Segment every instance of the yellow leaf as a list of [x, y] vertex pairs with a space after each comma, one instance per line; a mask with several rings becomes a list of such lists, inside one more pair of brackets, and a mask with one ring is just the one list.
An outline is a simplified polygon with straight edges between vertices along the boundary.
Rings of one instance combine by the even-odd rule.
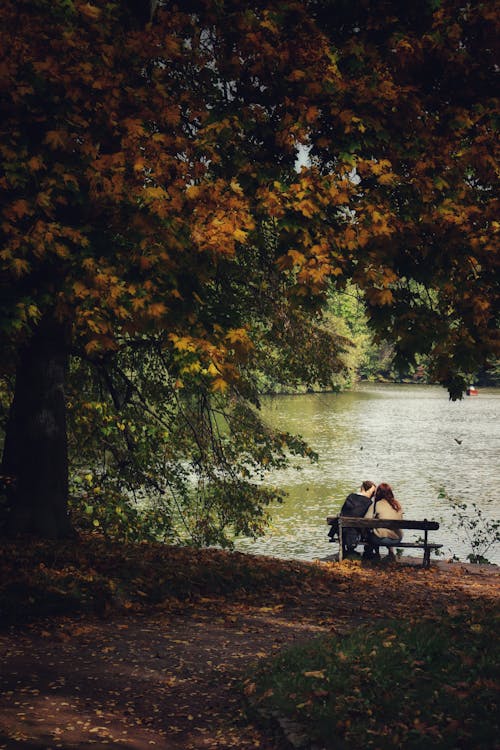
[[307, 671], [303, 672], [304, 677], [309, 677], [319, 679], [325, 679], [325, 670], [323, 669], [324, 670], [319, 670]]
[[218, 377], [213, 380], [211, 387], [214, 392], [219, 392], [223, 393], [227, 390], [228, 386], [227, 382], [222, 378]]
[[148, 198], [155, 199], [159, 199], [166, 198], [167, 194], [163, 187], [149, 187], [145, 188], [144, 192]]
[[244, 342], [248, 342], [248, 334], [246, 328], [240, 328], [236, 329], [230, 329], [227, 334], [226, 337], [227, 340], [232, 343]]
[[349, 197], [347, 193], [345, 192], [340, 192], [336, 195], [335, 202], [337, 204], [345, 204], [349, 203]]
[[215, 377], [219, 376], [219, 371], [215, 365], [211, 362], [208, 367], [207, 369], [207, 373], [212, 376]]
[[182, 375], [189, 374], [193, 374], [198, 373], [202, 369], [200, 363], [198, 362], [194, 362], [183, 368], [181, 369], [181, 373]]
[[150, 316], [154, 318], [160, 318], [167, 310], [166, 306], [162, 303], [152, 303], [147, 309]]
[[311, 201], [306, 199], [301, 201], [296, 208], [306, 217], [311, 219], [315, 212], [316, 214], [317, 209]]
[[236, 229], [233, 233], [234, 238], [238, 241], [242, 243], [246, 241], [248, 234], [248, 233], [242, 230], [238, 229]]
[[243, 195], [243, 191], [237, 180], [233, 178], [230, 183], [231, 190], [237, 194], [239, 195]]
[[16, 276], [20, 276], [24, 273], [28, 272], [30, 267], [28, 262], [24, 259], [18, 258], [13, 258], [11, 265], [13, 269]]
[[261, 21], [260, 25], [262, 28], [266, 28], [274, 34], [280, 33], [278, 28], [272, 21], [267, 18], [265, 20]]
[[296, 69], [288, 76], [288, 80], [293, 81], [298, 81], [303, 79], [307, 76], [303, 70]]
[[396, 180], [396, 176], [392, 173], [387, 173], [380, 176], [377, 181], [381, 184], [384, 185], [390, 185], [394, 184]]
[[377, 162], [372, 165], [372, 170], [373, 174], [377, 175], [382, 173], [385, 168], [389, 168], [392, 166], [390, 161], [384, 159]]
[[179, 337], [172, 334], [169, 338], [173, 341], [174, 347], [179, 351], [185, 351], [192, 352], [196, 350], [196, 346], [194, 344], [192, 339], [188, 337]]
[[97, 20], [101, 15], [101, 9], [89, 3], [86, 4], [79, 7], [80, 12], [86, 17], [92, 20]]
[[132, 307], [134, 311], [137, 311], [145, 307], [145, 299], [143, 298], [134, 297], [132, 300]]
[[186, 196], [190, 199], [196, 199], [199, 195], [201, 191], [201, 190], [199, 186], [191, 185], [193, 186], [188, 187], [186, 191]]
[[86, 296], [87, 296], [89, 291], [85, 285], [78, 281], [73, 284], [73, 290], [77, 298], [82, 298]]

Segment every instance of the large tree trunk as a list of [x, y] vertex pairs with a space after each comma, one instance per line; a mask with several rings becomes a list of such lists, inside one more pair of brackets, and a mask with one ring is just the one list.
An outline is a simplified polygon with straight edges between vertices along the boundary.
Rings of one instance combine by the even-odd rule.
[[6, 524], [7, 534], [32, 534], [47, 538], [62, 538], [73, 534], [68, 514], [68, 463], [65, 395], [64, 391], [68, 365], [68, 356], [63, 325], [47, 317], [41, 322], [30, 340], [22, 349], [16, 374], [15, 392], [8, 419], [2, 464], [2, 474], [11, 479], [7, 491], [8, 510]]

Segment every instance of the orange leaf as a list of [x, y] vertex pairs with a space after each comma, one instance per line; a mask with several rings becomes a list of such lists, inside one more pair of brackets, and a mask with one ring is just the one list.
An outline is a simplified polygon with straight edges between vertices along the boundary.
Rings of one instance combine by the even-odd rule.
[[63, 131], [55, 130], [47, 131], [44, 141], [48, 145], [53, 149], [61, 148], [65, 148], [67, 138], [67, 134]]
[[17, 218], [21, 218], [26, 215], [31, 213], [29, 205], [27, 201], [23, 199], [21, 199], [14, 202], [10, 207], [9, 214], [14, 214]]

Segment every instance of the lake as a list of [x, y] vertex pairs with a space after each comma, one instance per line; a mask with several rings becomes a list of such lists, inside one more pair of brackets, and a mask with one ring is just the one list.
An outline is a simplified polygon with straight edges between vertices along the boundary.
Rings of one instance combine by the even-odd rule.
[[[290, 468], [272, 473], [267, 481], [286, 490], [289, 494], [284, 503], [273, 508], [273, 521], [265, 537], [257, 540], [239, 539], [235, 548], [251, 553], [308, 560], [322, 558], [335, 552], [338, 547], [328, 543], [326, 516], [336, 514], [348, 493], [357, 489], [363, 479], [389, 483], [402, 504], [405, 518], [438, 520], [442, 528], [430, 535], [431, 540], [442, 543], [447, 558], [454, 554], [463, 561], [471, 550], [463, 531], [458, 530], [449, 502], [438, 496], [440, 486], [451, 496], [469, 504], [467, 514], [473, 515], [472, 503], [476, 503], [487, 519], [498, 519], [500, 515], [500, 498], [497, 484], [500, 450], [500, 389], [480, 389], [478, 396], [465, 397], [461, 402], [451, 402], [445, 390], [438, 386], [378, 384], [360, 384], [354, 391], [338, 394], [330, 393], [267, 397], [263, 399], [262, 412], [265, 420], [274, 426], [302, 436], [319, 455], [319, 462], [314, 465], [301, 460], [301, 470]], [[492, 562], [500, 563], [500, 548], [490, 549], [486, 556]], [[407, 554], [421, 554], [416, 550], [408, 550]], [[406, 531], [407, 540], [414, 532]]]

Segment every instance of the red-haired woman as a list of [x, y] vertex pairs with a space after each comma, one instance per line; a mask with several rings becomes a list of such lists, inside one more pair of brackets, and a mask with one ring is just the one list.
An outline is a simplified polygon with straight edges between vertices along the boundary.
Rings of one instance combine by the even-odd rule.
[[[403, 516], [402, 507], [398, 500], [395, 497], [392, 489], [388, 483], [380, 483], [377, 488], [374, 495], [374, 518], [385, 520], [402, 520]], [[371, 531], [372, 536], [371, 541], [379, 546], [383, 546], [386, 540], [391, 545], [396, 541], [402, 541], [403, 533], [401, 529], [376, 528]], [[387, 546], [389, 558], [394, 558], [393, 546]]]

